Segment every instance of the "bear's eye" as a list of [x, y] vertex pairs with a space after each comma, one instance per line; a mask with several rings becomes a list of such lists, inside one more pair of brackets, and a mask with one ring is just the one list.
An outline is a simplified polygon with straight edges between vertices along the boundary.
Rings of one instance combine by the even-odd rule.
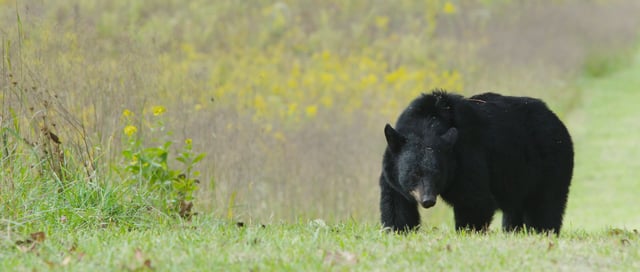
[[417, 180], [421, 179], [422, 175], [417, 172], [413, 172], [415, 173], [412, 173], [410, 177], [411, 177], [412, 180]]

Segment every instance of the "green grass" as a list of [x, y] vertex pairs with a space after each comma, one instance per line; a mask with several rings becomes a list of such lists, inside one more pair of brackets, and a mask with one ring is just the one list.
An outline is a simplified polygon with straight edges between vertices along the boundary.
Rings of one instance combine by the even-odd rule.
[[492, 233], [483, 235], [454, 232], [448, 228], [423, 230], [406, 236], [381, 232], [378, 226], [351, 222], [329, 226], [319, 222], [292, 224], [253, 225], [240, 227], [208, 218], [200, 218], [189, 224], [163, 225], [141, 230], [130, 230], [113, 228], [72, 231], [55, 231], [40, 243], [15, 246], [14, 241], [2, 241], [0, 264], [4, 271], [57, 270], [76, 271], [156, 269], [160, 271], [311, 271], [340, 270], [383, 271], [398, 270], [420, 271], [424, 270], [447, 271], [479, 270], [492, 271], [516, 270], [521, 271], [563, 270], [580, 271], [630, 271], [640, 269], [640, 246], [637, 232], [618, 230], [592, 232], [568, 231], [559, 238], [535, 235]]

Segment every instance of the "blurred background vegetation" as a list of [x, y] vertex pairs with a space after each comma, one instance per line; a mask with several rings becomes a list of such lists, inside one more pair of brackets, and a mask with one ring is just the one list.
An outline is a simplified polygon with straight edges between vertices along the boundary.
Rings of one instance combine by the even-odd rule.
[[[21, 222], [76, 217], [98, 224], [139, 217], [149, 212], [154, 197], [171, 202], [184, 218], [193, 212], [180, 201], [193, 201], [195, 211], [240, 220], [291, 221], [321, 218], [331, 221], [349, 219], [376, 222], [378, 218], [378, 179], [385, 142], [382, 131], [414, 97], [437, 87], [466, 95], [488, 91], [544, 98], [563, 119], [580, 99], [581, 91], [575, 84], [577, 77], [601, 77], [625, 65], [629, 53], [635, 49], [640, 21], [640, 2], [633, 0], [577, 0], [533, 1], [503, 0], [408, 0], [390, 1], [362, 0], [216, 1], [192, 0], [122, 1], [20, 1], [0, 0], [1, 72], [2, 177], [0, 200], [10, 208], [0, 211], [2, 217]], [[450, 210], [441, 204], [430, 212], [429, 224], [451, 223]], [[149, 188], [165, 192], [155, 196], [144, 192]]]

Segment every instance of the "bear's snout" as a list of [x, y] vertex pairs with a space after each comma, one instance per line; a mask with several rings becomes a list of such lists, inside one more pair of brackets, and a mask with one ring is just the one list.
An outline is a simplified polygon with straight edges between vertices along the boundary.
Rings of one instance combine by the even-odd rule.
[[418, 187], [418, 188], [410, 192], [411, 194], [420, 205], [424, 208], [429, 208], [435, 205], [436, 203], [436, 199], [437, 199], [436, 195], [428, 194], [427, 194], [423, 192], [424, 190], [420, 187]]
[[435, 205], [436, 203], [436, 197], [432, 196], [424, 195], [421, 198], [421, 199], [420, 203], [423, 208], [429, 208]]

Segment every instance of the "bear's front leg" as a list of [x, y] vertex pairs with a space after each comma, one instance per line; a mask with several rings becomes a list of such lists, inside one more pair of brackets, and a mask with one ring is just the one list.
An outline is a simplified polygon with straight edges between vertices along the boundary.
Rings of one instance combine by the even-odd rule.
[[401, 232], [405, 232], [418, 229], [420, 224], [420, 215], [418, 211], [417, 203], [407, 199], [401, 194], [396, 191], [385, 181], [384, 177], [381, 176], [380, 180], [381, 196], [380, 204], [382, 224], [384, 228], [390, 228], [394, 231]]

